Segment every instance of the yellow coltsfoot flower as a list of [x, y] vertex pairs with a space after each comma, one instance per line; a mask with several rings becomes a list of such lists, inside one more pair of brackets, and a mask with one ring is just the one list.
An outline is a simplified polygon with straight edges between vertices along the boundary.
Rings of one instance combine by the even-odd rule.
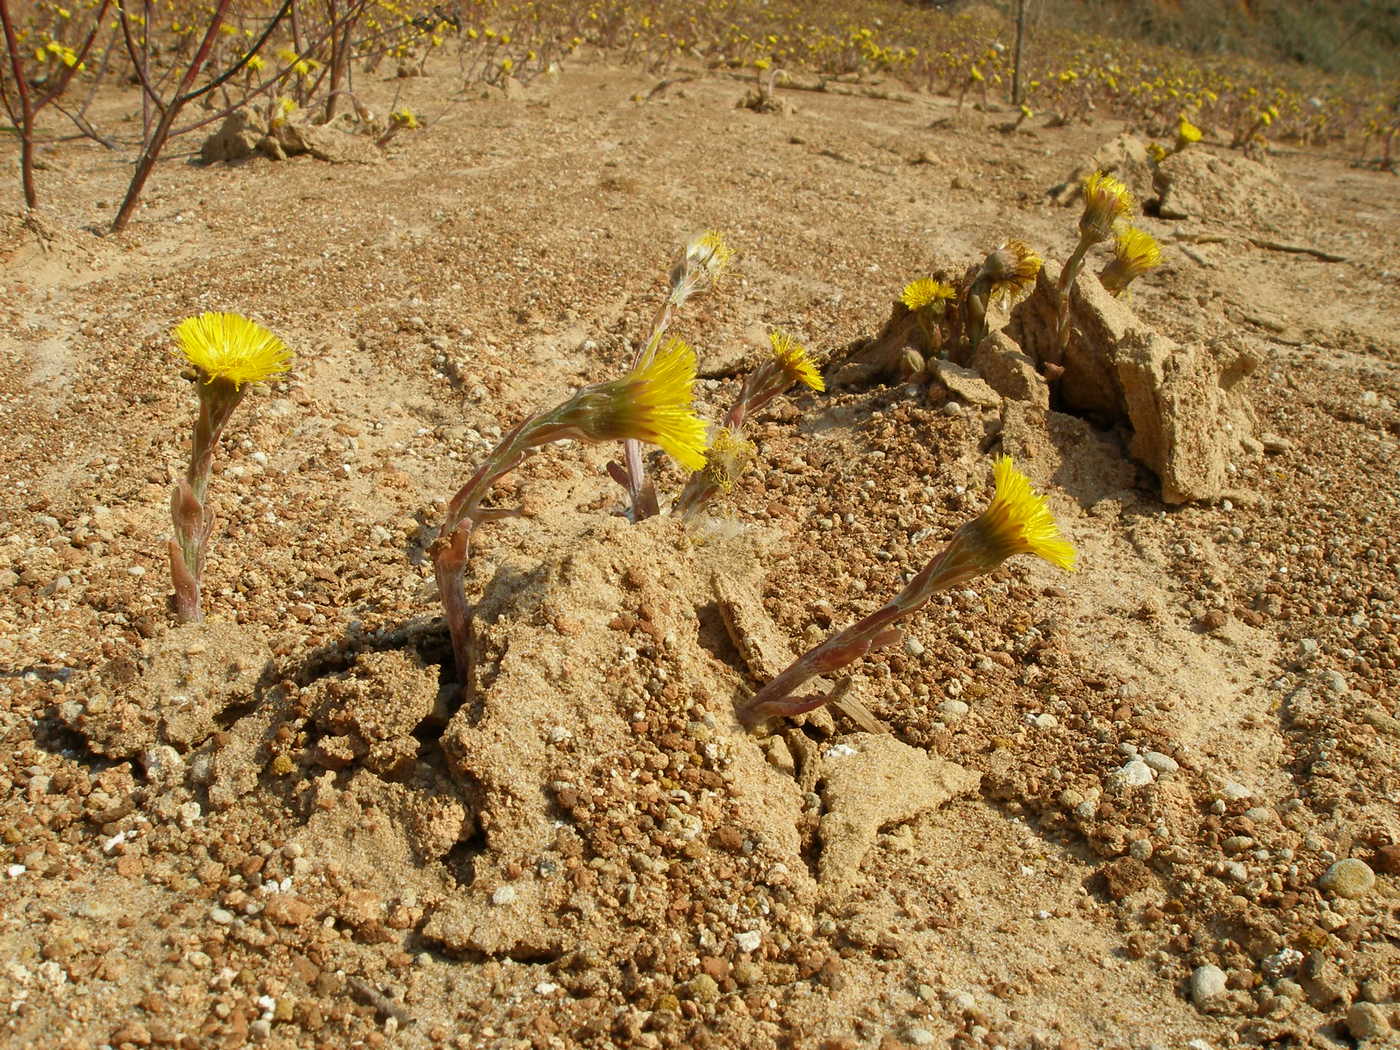
[[672, 338], [647, 362], [621, 378], [588, 388], [565, 405], [549, 423], [574, 430], [589, 441], [636, 440], [659, 446], [688, 471], [700, 470], [705, 466], [706, 425], [694, 412], [692, 405], [696, 375], [696, 355], [692, 348], [679, 338]]
[[800, 383], [814, 390], [821, 392], [825, 390], [825, 384], [815, 365], [811, 354], [806, 348], [785, 332], [775, 329], [768, 334], [775, 360], [789, 381], [793, 383]]
[[1032, 288], [1042, 266], [1042, 258], [1028, 245], [1022, 241], [1013, 239], [1008, 241], [987, 257], [977, 277], [978, 281], [985, 280], [990, 286], [989, 303], [1000, 299], [1015, 300]]
[[956, 297], [956, 291], [949, 285], [932, 278], [920, 278], [906, 284], [901, 292], [900, 301], [912, 312], [928, 307], [940, 313], [947, 301]]
[[1159, 266], [1162, 260], [1160, 248], [1156, 240], [1148, 233], [1133, 226], [1118, 230], [1115, 241], [1115, 256], [1099, 275], [1104, 288], [1115, 296], [1122, 292], [1133, 280]]
[[174, 339], [185, 356], [199, 371], [201, 380], [207, 383], [220, 378], [239, 387], [246, 383], [263, 381], [287, 373], [292, 356], [281, 339], [255, 322], [235, 313], [208, 312], [183, 320], [173, 331]]
[[995, 493], [991, 504], [978, 518], [964, 526], [960, 533], [967, 541], [982, 572], [991, 571], [1007, 559], [1018, 554], [1032, 554], [1068, 571], [1075, 571], [1077, 554], [1073, 546], [1064, 538], [1049, 511], [1044, 498], [1033, 490], [1027, 477], [1015, 468], [1009, 456], [1000, 456], [994, 466]]
[[1083, 189], [1085, 204], [1084, 211], [1079, 223], [1080, 237], [1092, 243], [1098, 243], [1111, 236], [1115, 225], [1131, 213], [1133, 206], [1132, 194], [1123, 182], [1100, 171], [1096, 171], [1084, 180]]

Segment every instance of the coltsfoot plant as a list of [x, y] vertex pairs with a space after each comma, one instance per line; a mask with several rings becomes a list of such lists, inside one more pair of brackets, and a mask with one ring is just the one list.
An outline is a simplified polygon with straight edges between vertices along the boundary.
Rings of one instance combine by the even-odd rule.
[[1083, 184], [1084, 208], [1079, 223], [1079, 240], [1074, 250], [1062, 269], [1057, 287], [1058, 295], [1057, 340], [1062, 355], [1067, 348], [1070, 336], [1070, 293], [1089, 249], [1113, 236], [1116, 227], [1132, 213], [1133, 199], [1126, 185], [1117, 179], [1100, 171], [1096, 171], [1087, 177]]
[[1045, 503], [1006, 455], [994, 465], [995, 493], [990, 505], [980, 516], [960, 527], [946, 547], [891, 601], [853, 625], [834, 634], [802, 656], [740, 706], [738, 714], [745, 725], [755, 729], [775, 718], [796, 716], [816, 709], [835, 699], [842, 690], [838, 684], [833, 693], [794, 697], [793, 693], [813, 677], [838, 670], [871, 652], [898, 642], [903, 635], [894, 625], [922, 608], [935, 593], [952, 588], [998, 568], [1006, 559], [1019, 554], [1033, 554], [1067, 571], [1075, 571], [1077, 555], [1072, 545], [1062, 536]]
[[900, 300], [914, 318], [928, 345], [929, 352], [936, 355], [942, 347], [945, 337], [943, 325], [948, 303], [956, 298], [957, 291], [950, 285], [931, 277], [923, 277], [908, 282], [901, 291]]
[[174, 341], [195, 370], [200, 410], [194, 427], [190, 461], [185, 477], [175, 486], [171, 504], [174, 534], [169, 546], [174, 593], [173, 607], [179, 621], [192, 622], [202, 619], [201, 583], [205, 557], [215, 518], [209, 506], [207, 490], [217, 444], [226, 424], [252, 384], [284, 374], [290, 368], [291, 354], [279, 337], [239, 314], [209, 312], [183, 320], [173, 331]]
[[496, 481], [515, 468], [531, 449], [568, 438], [590, 443], [621, 441], [647, 442], [663, 448], [684, 470], [697, 471], [705, 465], [706, 426], [691, 407], [697, 370], [695, 352], [679, 338], [672, 338], [649, 354], [623, 377], [586, 387], [552, 409], [527, 418], [508, 433], [449, 503], [443, 525], [429, 549], [451, 639], [458, 676], [465, 693], [470, 694], [472, 679], [472, 623], [463, 585], [472, 532], [479, 523], [520, 515], [517, 509], [483, 508], [481, 504]]
[[1099, 274], [1100, 282], [1115, 297], [1120, 295], [1132, 281], [1160, 265], [1162, 260], [1160, 248], [1156, 240], [1148, 233], [1135, 227], [1128, 226], [1119, 229], [1115, 235], [1115, 250], [1113, 258]]
[[[644, 368], [655, 356], [677, 312], [689, 301], [709, 293], [721, 281], [731, 265], [733, 253], [721, 232], [710, 230], [689, 238], [672, 267], [668, 279], [668, 292], [655, 317], [650, 335], [637, 351], [632, 364], [634, 370]], [[654, 488], [647, 478], [638, 439], [629, 439], [624, 442], [624, 463], [610, 469], [610, 474], [627, 490], [630, 516], [636, 521], [659, 513], [659, 503]]]
[[987, 333], [986, 312], [991, 305], [1001, 299], [1012, 302], [1021, 297], [1033, 287], [1042, 266], [1042, 258], [1025, 242], [1013, 239], [1006, 242], [987, 256], [980, 268], [975, 272], [963, 296], [962, 309], [962, 327], [968, 338], [968, 352], [975, 351]]
[[820, 392], [826, 389], [811, 351], [786, 332], [774, 330], [768, 333], [772, 354], [747, 376], [734, 403], [721, 424], [713, 430], [704, 468], [693, 474], [677, 499], [674, 511], [689, 519], [716, 496], [727, 492], [755, 461], [757, 450], [744, 431], [746, 421], [775, 398], [798, 384]]

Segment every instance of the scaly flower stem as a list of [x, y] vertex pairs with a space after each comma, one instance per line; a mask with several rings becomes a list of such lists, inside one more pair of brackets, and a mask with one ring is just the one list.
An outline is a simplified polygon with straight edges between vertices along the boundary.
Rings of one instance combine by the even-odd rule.
[[208, 542], [214, 523], [213, 515], [207, 506], [207, 491], [215, 450], [222, 432], [234, 410], [246, 394], [248, 386], [241, 387], [221, 376], [198, 383], [200, 409], [193, 432], [190, 463], [185, 477], [172, 491], [171, 510], [175, 537], [168, 545], [174, 589], [174, 610], [180, 622], [197, 622], [202, 619], [201, 598], [202, 571]]
[[1085, 256], [1094, 241], [1081, 236], [1076, 248], [1065, 264], [1061, 272], [1057, 288], [1058, 295], [1057, 340], [1062, 360], [1067, 351], [1071, 330], [1070, 315], [1070, 302], [1073, 285], [1082, 267]]
[[894, 599], [853, 625], [833, 635], [797, 659], [792, 665], [763, 687], [740, 708], [739, 718], [746, 727], [755, 728], [774, 718], [801, 714], [822, 706], [831, 699], [830, 695], [808, 696], [791, 699], [791, 694], [813, 677], [839, 669], [866, 655], [873, 650], [896, 641], [899, 636], [893, 625], [923, 607], [937, 592], [957, 586], [988, 570], [984, 545], [979, 538], [976, 520], [963, 526], [941, 553], [926, 565]]
[[[641, 443], [635, 439], [627, 439], [624, 443], [624, 465], [629, 506], [629, 516], [634, 522], [659, 514], [659, 503], [654, 487], [648, 481], [641, 451]], [[632, 366], [634, 370], [647, 364], [653, 359], [674, 316], [675, 305], [669, 296], [659, 309], [653, 322], [651, 334], [646, 342], [635, 354]]]
[[964, 330], [968, 335], [969, 343], [968, 350], [973, 354], [987, 334], [986, 305], [990, 290], [990, 280], [980, 279], [971, 286], [964, 300]]
[[479, 506], [494, 483], [520, 463], [531, 446], [545, 443], [540, 437], [541, 423], [548, 415], [538, 415], [526, 419], [508, 434], [449, 503], [443, 527], [429, 549], [440, 599], [451, 638], [455, 666], [465, 697], [472, 694], [474, 662], [474, 638], [470, 607], [465, 598], [464, 575], [470, 549], [471, 533], [479, 521], [506, 516], [513, 512], [483, 511]]

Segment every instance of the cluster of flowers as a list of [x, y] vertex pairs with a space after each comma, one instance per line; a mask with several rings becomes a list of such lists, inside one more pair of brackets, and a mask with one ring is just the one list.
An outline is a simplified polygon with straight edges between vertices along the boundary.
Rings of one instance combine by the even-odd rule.
[[[625, 375], [585, 387], [563, 401], [516, 424], [452, 498], [430, 552], [462, 688], [471, 689], [474, 644], [470, 611], [463, 584], [475, 527], [520, 512], [482, 505], [494, 485], [536, 448], [566, 439], [589, 443], [655, 444], [691, 476], [670, 507], [688, 521], [755, 464], [758, 449], [746, 434], [746, 423], [774, 399], [798, 385], [819, 392], [825, 387], [813, 355], [789, 333], [775, 330], [769, 336], [771, 353], [746, 378], [721, 422], [708, 426], [695, 409], [696, 353], [684, 340], [666, 334], [671, 320], [687, 302], [712, 290], [728, 268], [732, 253], [720, 234], [709, 232], [689, 240], [670, 272], [669, 288], [647, 341]], [[892, 624], [921, 608], [933, 594], [991, 571], [1014, 554], [1031, 553], [1072, 571], [1076, 556], [1025, 477], [1004, 457], [995, 463], [996, 493], [988, 510], [959, 529], [945, 549], [887, 605], [811, 650], [742, 706], [740, 717], [753, 727], [779, 716], [797, 714], [828, 702], [831, 696], [791, 698], [791, 693], [812, 677], [846, 665], [899, 637]], [[199, 404], [187, 473], [174, 488], [171, 507], [175, 534], [168, 547], [174, 586], [173, 609], [181, 622], [201, 619], [201, 577], [214, 523], [207, 490], [217, 444], [233, 412], [253, 384], [286, 374], [292, 358], [281, 338], [236, 313], [207, 313], [182, 321], [174, 331], [174, 340], [196, 372]], [[986, 295], [1002, 294], [1035, 278], [1024, 246], [1009, 246], [987, 261]], [[634, 520], [660, 511], [637, 452], [609, 469], [627, 488]], [[931, 296], [922, 308], [949, 301], [950, 288], [918, 286]]]

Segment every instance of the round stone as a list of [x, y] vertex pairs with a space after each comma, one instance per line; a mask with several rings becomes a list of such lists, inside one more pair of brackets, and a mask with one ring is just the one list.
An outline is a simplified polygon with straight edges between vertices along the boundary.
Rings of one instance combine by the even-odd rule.
[[1357, 1002], [1350, 1007], [1346, 1016], [1346, 1025], [1353, 1038], [1361, 1042], [1372, 1040], [1380, 1040], [1390, 1034], [1391, 1026], [1382, 1009], [1377, 1004], [1366, 1002]]
[[1220, 968], [1211, 964], [1206, 964], [1196, 968], [1191, 975], [1189, 982], [1189, 992], [1193, 1004], [1200, 1008], [1211, 1004], [1225, 995], [1227, 988], [1227, 980], [1225, 972]]
[[1373, 888], [1376, 880], [1373, 871], [1365, 862], [1354, 858], [1346, 858], [1336, 862], [1318, 879], [1318, 884], [1321, 889], [1335, 896], [1351, 899], [1363, 896]]

